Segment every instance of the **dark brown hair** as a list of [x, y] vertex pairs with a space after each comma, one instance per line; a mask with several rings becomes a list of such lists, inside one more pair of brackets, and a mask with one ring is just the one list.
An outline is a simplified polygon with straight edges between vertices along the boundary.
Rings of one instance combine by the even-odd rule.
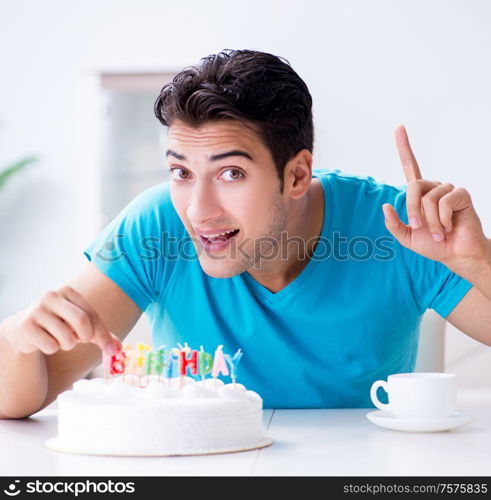
[[176, 75], [172, 81], [163, 87], [155, 103], [154, 109], [156, 117], [164, 125], [169, 127], [176, 118], [191, 126], [199, 126], [211, 121], [226, 120], [237, 120], [252, 128], [270, 151], [283, 188], [283, 176], [286, 163], [303, 148], [313, 152], [314, 137], [312, 109], [312, 98], [306, 85], [285, 59], [268, 53], [250, 50], [227, 50], [202, 58], [198, 65], [186, 68]]

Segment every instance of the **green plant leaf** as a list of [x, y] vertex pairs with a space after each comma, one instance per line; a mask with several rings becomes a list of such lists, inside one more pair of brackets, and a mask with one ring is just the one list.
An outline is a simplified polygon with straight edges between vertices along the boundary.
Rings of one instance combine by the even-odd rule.
[[1, 189], [10, 177], [22, 170], [27, 166], [34, 163], [38, 161], [37, 157], [31, 156], [32, 157], [27, 157], [18, 161], [12, 165], [0, 171], [0, 187]]

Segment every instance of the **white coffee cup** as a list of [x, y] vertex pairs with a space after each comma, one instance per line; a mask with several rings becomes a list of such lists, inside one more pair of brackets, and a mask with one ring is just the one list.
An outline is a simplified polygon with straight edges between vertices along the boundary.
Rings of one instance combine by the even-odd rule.
[[[456, 375], [446, 373], [420, 373], [403, 373], [389, 375], [387, 381], [381, 380], [374, 382], [371, 388], [370, 395], [373, 404], [379, 409], [390, 413], [397, 418], [426, 419], [448, 418], [454, 413], [457, 393]], [[388, 393], [389, 404], [378, 401], [377, 391], [380, 386]]]

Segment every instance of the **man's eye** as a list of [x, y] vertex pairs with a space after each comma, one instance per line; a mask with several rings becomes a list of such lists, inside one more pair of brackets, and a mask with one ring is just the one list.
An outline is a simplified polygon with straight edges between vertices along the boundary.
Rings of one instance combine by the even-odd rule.
[[178, 181], [185, 180], [189, 178], [189, 172], [181, 168], [177, 168], [175, 167], [170, 169], [171, 178]]
[[244, 176], [243, 172], [238, 169], [229, 169], [225, 171], [224, 171], [222, 175], [223, 176], [225, 176], [225, 180], [230, 181], [235, 181], [240, 179], [244, 177]]

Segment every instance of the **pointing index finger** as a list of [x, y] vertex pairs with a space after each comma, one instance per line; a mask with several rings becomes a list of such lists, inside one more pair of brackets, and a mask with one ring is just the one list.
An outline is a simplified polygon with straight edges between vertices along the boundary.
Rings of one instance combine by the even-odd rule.
[[412, 151], [404, 125], [399, 125], [395, 130], [395, 136], [397, 148], [406, 179], [408, 182], [419, 179], [422, 179], [422, 175], [415, 157]]

